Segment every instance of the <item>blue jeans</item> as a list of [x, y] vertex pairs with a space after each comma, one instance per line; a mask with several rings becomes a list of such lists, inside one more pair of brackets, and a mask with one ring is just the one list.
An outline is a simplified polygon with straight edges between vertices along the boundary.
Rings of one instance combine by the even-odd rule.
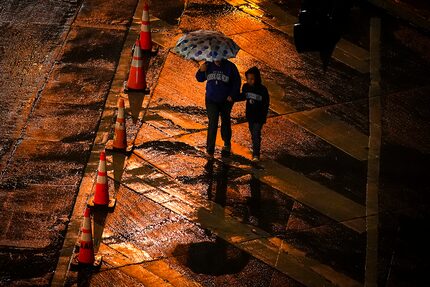
[[209, 121], [207, 137], [207, 153], [213, 154], [215, 150], [215, 145], [218, 126], [219, 117], [221, 116], [221, 136], [224, 142], [224, 146], [231, 146], [231, 139], [232, 135], [231, 124], [231, 112], [233, 103], [226, 102], [222, 103], [218, 103], [212, 102], [206, 99], [206, 106], [208, 119]]
[[253, 150], [253, 156], [256, 157], [260, 157], [261, 141], [261, 133], [263, 125], [263, 123], [251, 122], [249, 122], [249, 128], [251, 135]]

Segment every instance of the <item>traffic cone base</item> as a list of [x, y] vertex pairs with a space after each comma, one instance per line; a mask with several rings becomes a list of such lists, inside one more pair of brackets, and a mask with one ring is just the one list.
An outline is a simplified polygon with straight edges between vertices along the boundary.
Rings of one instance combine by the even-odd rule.
[[129, 154], [131, 152], [132, 148], [132, 147], [127, 145], [127, 147], [125, 148], [115, 148], [114, 145], [114, 141], [112, 140], [108, 140], [105, 146], [105, 150], [109, 152], [118, 153]]
[[102, 262], [102, 256], [100, 255], [95, 255], [94, 258], [94, 262], [91, 264], [84, 264], [79, 262], [79, 253], [75, 253], [72, 258], [71, 263], [71, 270], [74, 271], [78, 271], [80, 268], [85, 267], [91, 267], [95, 269], [100, 267]]
[[94, 201], [94, 196], [93, 196], [88, 200], [87, 205], [88, 207], [97, 208], [104, 208], [113, 209], [115, 207], [116, 203], [116, 199], [112, 197], [110, 197], [107, 204], [99, 205], [101, 204], [96, 204]]
[[148, 95], [150, 94], [150, 90], [147, 86], [145, 89], [135, 89], [129, 88], [127, 85], [127, 81], [126, 83], [126, 87], [124, 88], [124, 92], [128, 94], [130, 93], [137, 92], [144, 93], [142, 94]]

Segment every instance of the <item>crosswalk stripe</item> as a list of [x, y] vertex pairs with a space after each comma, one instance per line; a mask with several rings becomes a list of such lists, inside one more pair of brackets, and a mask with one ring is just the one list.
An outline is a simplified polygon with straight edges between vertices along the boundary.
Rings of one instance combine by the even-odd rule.
[[[272, 238], [270, 241], [262, 240], [266, 238], [271, 238], [270, 234], [256, 227], [241, 223], [229, 215], [226, 209], [215, 203], [204, 200], [193, 195], [185, 189], [180, 187], [171, 179], [172, 184], [165, 184], [162, 188], [163, 191], [176, 198], [170, 201], [166, 202], [163, 196], [159, 202], [156, 197], [152, 197], [156, 202], [172, 211], [205, 228], [210, 230], [218, 236], [223, 239], [289, 276], [307, 286], [336, 286], [335, 278], [341, 278], [349, 282], [347, 286], [359, 286], [357, 282], [350, 278], [331, 269], [327, 266], [310, 258], [306, 258], [305, 254], [296, 249], [289, 244], [279, 239], [279, 241]], [[127, 182], [128, 188], [133, 189], [136, 185], [138, 188], [143, 180], [137, 177], [133, 176], [133, 168], [136, 168], [137, 164], [133, 162], [132, 169], [127, 169], [126, 173], [130, 173], [132, 180]], [[130, 160], [136, 162], [142, 161], [140, 157], [144, 158], [144, 155], [137, 150]], [[283, 249], [277, 247], [273, 242], [282, 242]], [[326, 270], [332, 270], [330, 274], [330, 281], [327, 277]], [[254, 245], [246, 242], [258, 242], [258, 249]], [[275, 259], [277, 257], [281, 258], [281, 263]], [[182, 208], [187, 204], [189, 208]], [[321, 268], [310, 268], [317, 266]], [[299, 263], [304, 261], [306, 264]], [[182, 202], [181, 206], [178, 205]]]
[[361, 161], [367, 160], [368, 136], [362, 133], [353, 127], [329, 115], [322, 109], [315, 109], [313, 110], [294, 113], [287, 115], [288, 119], [293, 122], [319, 137], [333, 146], [343, 151], [353, 157]]
[[[117, 270], [133, 278], [146, 286], [180, 287], [185, 286], [201, 286], [200, 284], [186, 277], [175, 270], [162, 260], [157, 260], [146, 262], [136, 262], [128, 258], [116, 250], [102, 243], [100, 250], [101, 253], [105, 254], [103, 261]], [[104, 267], [101, 271], [109, 270], [109, 267]]]
[[[359, 233], [365, 232], [365, 223], [366, 209], [365, 207], [322, 185], [313, 181], [305, 176], [290, 169], [274, 161], [269, 160], [263, 162], [264, 169], [260, 170], [254, 169], [248, 169], [248, 171], [253, 173], [259, 180], [294, 199], [312, 208], [322, 214], [333, 219], [347, 227]], [[232, 153], [242, 156], [248, 159], [252, 158], [251, 152], [246, 148], [236, 143], [232, 142]], [[195, 142], [196, 134], [188, 134], [175, 139], [195, 146]], [[221, 145], [222, 141], [218, 132], [217, 144]], [[243, 168], [241, 165], [236, 167]], [[204, 131], [199, 133], [207, 133]]]

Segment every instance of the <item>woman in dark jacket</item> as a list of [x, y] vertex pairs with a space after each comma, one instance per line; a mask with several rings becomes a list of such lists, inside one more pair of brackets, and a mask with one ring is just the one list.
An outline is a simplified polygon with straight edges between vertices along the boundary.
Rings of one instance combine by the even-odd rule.
[[256, 162], [260, 160], [261, 138], [261, 134], [262, 128], [266, 121], [269, 109], [270, 100], [268, 90], [262, 83], [261, 75], [259, 69], [256, 67], [251, 67], [245, 74], [247, 82], [242, 86], [242, 98], [246, 100], [246, 117], [248, 122], [252, 140], [253, 148], [253, 161]]
[[213, 157], [215, 150], [215, 146], [219, 117], [221, 117], [221, 136], [224, 142], [223, 152], [230, 153], [231, 145], [231, 138], [232, 134], [231, 127], [231, 112], [234, 101], [240, 93], [241, 79], [237, 68], [234, 63], [224, 59], [225, 60], [204, 63], [196, 73], [196, 79], [200, 82], [207, 81], [206, 88], [206, 107], [209, 121], [207, 137], [207, 154], [209, 157]]

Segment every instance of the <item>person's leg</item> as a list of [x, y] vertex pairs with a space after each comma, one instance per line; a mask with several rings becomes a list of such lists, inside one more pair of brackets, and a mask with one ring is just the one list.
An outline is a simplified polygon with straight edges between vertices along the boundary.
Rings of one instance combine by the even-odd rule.
[[207, 142], [207, 146], [206, 149], [209, 155], [210, 154], [214, 154], [215, 150], [215, 146], [217, 130], [218, 127], [219, 109], [218, 105], [207, 100], [206, 101], [206, 107], [209, 124], [208, 122]]
[[261, 141], [261, 136], [262, 124], [260, 123], [250, 123], [250, 127], [251, 131], [253, 146], [253, 157], [259, 158], [260, 157]]
[[251, 137], [252, 145], [252, 150], [253, 152], [254, 135], [253, 124], [252, 122], [248, 122], [248, 126]]
[[233, 104], [228, 102], [224, 104], [223, 105], [221, 111], [221, 136], [224, 142], [224, 147], [225, 147], [227, 151], [229, 151], [231, 147], [231, 139], [232, 135], [231, 122], [231, 112]]

